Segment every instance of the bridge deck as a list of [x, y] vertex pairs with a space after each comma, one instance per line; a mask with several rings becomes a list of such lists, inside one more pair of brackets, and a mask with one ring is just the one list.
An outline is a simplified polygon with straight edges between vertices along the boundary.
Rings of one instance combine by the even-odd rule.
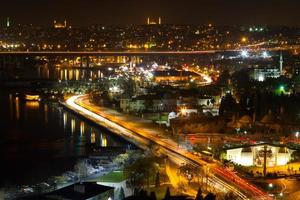
[[0, 56], [9, 55], [15, 55], [36, 56], [51, 56], [49, 55], [58, 56], [149, 56], [147, 55], [153, 56], [157, 55], [158, 56], [169, 55], [167, 56], [176, 55], [192, 55], [211, 54], [225, 52], [224, 50], [209, 50], [205, 51], [4, 51], [0, 52]]

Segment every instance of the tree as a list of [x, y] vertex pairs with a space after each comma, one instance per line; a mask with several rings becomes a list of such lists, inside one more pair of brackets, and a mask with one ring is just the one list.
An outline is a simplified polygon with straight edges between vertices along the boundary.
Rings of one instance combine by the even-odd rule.
[[200, 187], [199, 187], [196, 198], [195, 200], [203, 200], [202, 191]]
[[156, 199], [156, 195], [155, 191], [152, 191], [150, 194], [150, 199], [152, 200], [156, 200], [157, 198]]
[[233, 192], [230, 192], [226, 194], [224, 198], [224, 200], [235, 200], [239, 199], [236, 195], [235, 196]]
[[251, 85], [250, 82], [249, 70], [247, 69], [242, 69], [244, 70], [236, 71], [232, 76], [233, 81], [235, 84], [236, 88], [247, 88]]
[[166, 191], [166, 193], [164, 199], [166, 199], [166, 200], [170, 198], [171, 196], [169, 186]]
[[230, 115], [236, 112], [237, 110], [237, 105], [236, 101], [229, 92], [225, 95], [226, 96], [222, 98], [219, 110], [219, 114], [222, 116], [223, 115]]
[[157, 189], [160, 185], [160, 174], [161, 173], [157, 172], [155, 182], [155, 187], [157, 187]]
[[155, 158], [153, 157], [144, 157], [137, 159], [133, 164], [124, 167], [124, 174], [125, 176], [128, 180], [128, 185], [133, 188], [141, 188], [147, 183], [148, 189], [150, 186], [150, 178], [157, 173], [158, 169], [157, 170], [157, 165], [155, 162]]
[[293, 161], [299, 161], [300, 159], [300, 151], [294, 151], [291, 156]]
[[228, 69], [225, 69], [225, 71], [224, 69], [220, 75], [218, 82], [219, 85], [226, 87], [228, 86], [228, 83], [230, 78], [230, 74]]
[[119, 195], [119, 199], [122, 200], [125, 198], [125, 193], [123, 187], [121, 187]]
[[214, 193], [209, 193], [205, 196], [204, 200], [215, 200], [216, 199], [216, 195], [212, 194]]
[[113, 163], [118, 164], [116, 165], [121, 166], [125, 164], [129, 158], [129, 154], [128, 153], [124, 153], [119, 155], [115, 158], [114, 157]]

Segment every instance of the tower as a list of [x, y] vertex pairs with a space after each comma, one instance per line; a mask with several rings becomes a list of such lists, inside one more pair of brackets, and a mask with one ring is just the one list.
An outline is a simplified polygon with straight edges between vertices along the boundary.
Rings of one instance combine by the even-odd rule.
[[280, 54], [280, 75], [283, 75], [283, 56], [281, 51]]
[[8, 16], [6, 22], [6, 27], [9, 28], [10, 26], [10, 18]]
[[159, 17], [158, 22], [159, 25], [161, 25], [161, 17]]
[[66, 29], [67, 25], [67, 20], [65, 18], [64, 22], [64, 26]]
[[147, 20], [147, 25], [151, 24], [150, 23], [150, 17], [148, 17]]

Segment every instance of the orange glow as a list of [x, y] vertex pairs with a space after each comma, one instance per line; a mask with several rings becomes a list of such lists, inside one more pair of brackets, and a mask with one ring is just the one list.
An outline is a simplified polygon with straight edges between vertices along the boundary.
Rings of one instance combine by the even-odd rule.
[[241, 42], [245, 42], [244, 43], [248, 41], [249, 40], [245, 37], [242, 37], [241, 40]]
[[16, 115], [16, 119], [19, 120], [20, 116], [20, 110], [19, 101], [19, 97], [16, 97], [15, 99], [16, 103], [15, 101], [16, 105], [15, 103]]
[[71, 133], [73, 134], [75, 131], [76, 123], [75, 119], [72, 119], [71, 122]]
[[39, 107], [39, 102], [35, 101], [27, 101], [25, 105], [26, 105], [27, 108], [35, 109]]
[[96, 142], [96, 136], [95, 132], [92, 132], [91, 135], [91, 142], [92, 144]]
[[25, 99], [29, 101], [39, 101], [40, 100], [40, 96], [38, 95], [25, 95]]
[[85, 127], [84, 122], [80, 122], [80, 135], [83, 136], [84, 134]]

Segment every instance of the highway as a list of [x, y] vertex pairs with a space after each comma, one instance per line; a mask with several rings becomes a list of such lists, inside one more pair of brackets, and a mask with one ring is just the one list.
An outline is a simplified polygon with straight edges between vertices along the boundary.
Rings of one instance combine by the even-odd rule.
[[197, 55], [208, 54], [221, 53], [226, 51], [224, 50], [208, 50], [204, 51], [0, 51], [0, 56], [10, 55], [15, 56], [13, 55], [26, 56], [157, 56], [188, 55]]
[[144, 147], [151, 143], [157, 145], [162, 151], [166, 155], [174, 161], [174, 160], [180, 163], [188, 163], [196, 167], [206, 167], [209, 172], [210, 183], [214, 185], [218, 188], [224, 191], [231, 191], [241, 199], [272, 199], [270, 196], [246, 180], [243, 179], [234, 173], [215, 163], [209, 163], [205, 161], [200, 157], [184, 149], [180, 148], [178, 144], [172, 140], [161, 136], [158, 129], [154, 129], [151, 124], [143, 121], [143, 119], [137, 118], [131, 118], [115, 111], [108, 109], [96, 106], [90, 103], [87, 95], [79, 95], [70, 97], [67, 101], [65, 105], [79, 114], [101, 125], [106, 127], [120, 135], [126, 139], [134, 140], [140, 147]]
[[0, 56], [190, 56], [211, 54], [229, 52], [239, 52], [244, 49], [247, 49], [247, 51], [253, 51], [253, 52], [265, 50], [268, 51], [273, 51], [292, 50], [299, 49], [300, 46], [289, 46], [285, 47], [267, 48], [262, 48], [264, 47], [258, 49], [253, 47], [259, 47], [265, 43], [259, 43], [261, 44], [248, 45], [233, 49], [223, 49], [211, 50], [189, 51], [0, 51]]

